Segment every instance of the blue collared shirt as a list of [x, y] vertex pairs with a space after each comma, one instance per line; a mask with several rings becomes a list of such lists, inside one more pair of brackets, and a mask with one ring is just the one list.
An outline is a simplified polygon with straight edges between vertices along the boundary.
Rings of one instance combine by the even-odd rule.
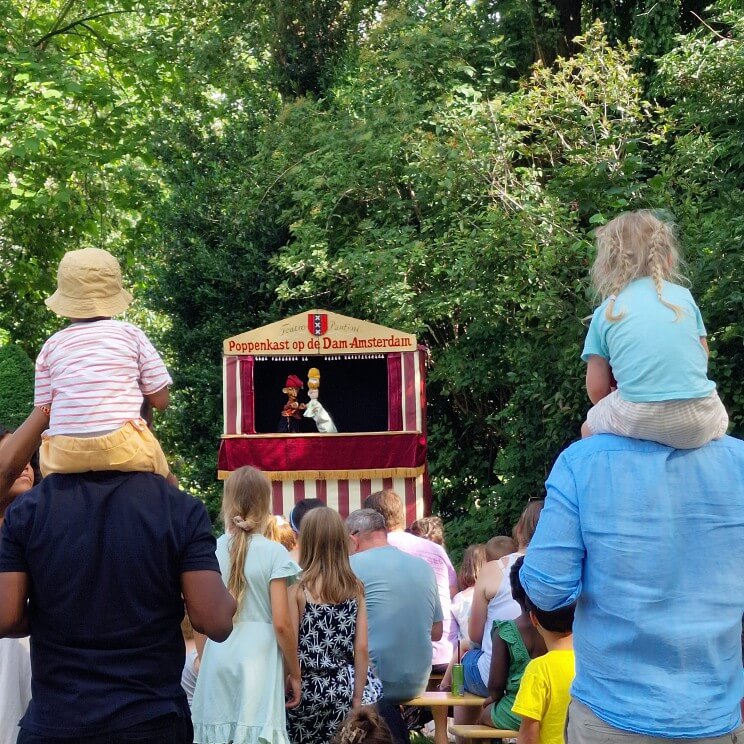
[[655, 443], [607, 435], [595, 435], [571, 446], [560, 455], [548, 479], [546, 503], [520, 575], [528, 595], [541, 609], [556, 609], [578, 598], [574, 629], [576, 675], [571, 694], [593, 710], [599, 718], [620, 729], [653, 736], [690, 738], [720, 736], [734, 730], [740, 721], [739, 702], [744, 695], [741, 644], [742, 616], [744, 609], [744, 442], [727, 436], [697, 450], [675, 450]]

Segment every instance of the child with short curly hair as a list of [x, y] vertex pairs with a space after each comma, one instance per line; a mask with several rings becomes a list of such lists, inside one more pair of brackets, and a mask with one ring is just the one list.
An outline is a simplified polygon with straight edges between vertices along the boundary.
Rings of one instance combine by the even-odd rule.
[[330, 744], [393, 744], [393, 738], [387, 724], [374, 707], [370, 706], [361, 706], [353, 709], [340, 726]]

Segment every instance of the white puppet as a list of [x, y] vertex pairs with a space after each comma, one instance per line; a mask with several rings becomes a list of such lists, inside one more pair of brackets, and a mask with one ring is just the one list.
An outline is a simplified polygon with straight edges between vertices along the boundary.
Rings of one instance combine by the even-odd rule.
[[320, 371], [316, 368], [311, 368], [308, 372], [308, 396], [310, 399], [306, 406], [304, 414], [305, 417], [311, 418], [315, 421], [318, 432], [323, 433], [336, 433], [337, 429], [330, 415], [319, 401]]

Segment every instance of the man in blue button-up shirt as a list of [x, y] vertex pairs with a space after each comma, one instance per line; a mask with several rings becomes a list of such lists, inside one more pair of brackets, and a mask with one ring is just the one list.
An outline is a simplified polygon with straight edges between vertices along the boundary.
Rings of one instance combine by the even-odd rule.
[[742, 614], [744, 610], [744, 442], [727, 436], [696, 450], [676, 450], [651, 442], [598, 434], [573, 445], [560, 455], [548, 479], [546, 504], [522, 568], [521, 579], [532, 601], [547, 611], [578, 601], [574, 626], [576, 669], [568, 727], [568, 744], [631, 743], [650, 737], [700, 739], [727, 735], [723, 744], [740, 724], [739, 701], [744, 695], [741, 646]]

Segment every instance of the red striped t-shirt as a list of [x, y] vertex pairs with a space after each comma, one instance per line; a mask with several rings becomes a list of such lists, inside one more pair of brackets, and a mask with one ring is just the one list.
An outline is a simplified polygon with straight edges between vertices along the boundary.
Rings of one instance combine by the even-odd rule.
[[131, 324], [110, 319], [75, 323], [58, 332], [46, 341], [36, 361], [36, 372], [34, 405], [51, 405], [52, 410], [48, 435], [106, 433], [120, 427], [128, 421], [139, 418], [143, 395], [152, 394], [171, 384], [172, 380], [160, 356], [142, 330]]

